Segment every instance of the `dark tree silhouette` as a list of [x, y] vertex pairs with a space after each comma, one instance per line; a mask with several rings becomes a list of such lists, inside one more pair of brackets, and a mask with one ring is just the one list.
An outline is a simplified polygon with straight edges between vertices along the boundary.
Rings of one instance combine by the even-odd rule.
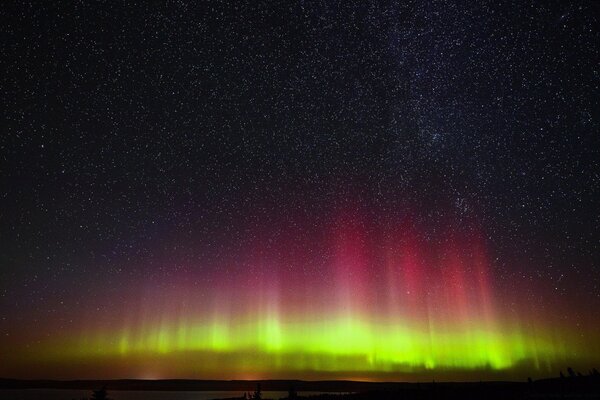
[[570, 377], [575, 377], [577, 376], [574, 370], [570, 367], [569, 368], [568, 366], [567, 371]]
[[92, 398], [92, 400], [110, 400], [108, 397], [106, 387], [102, 387], [101, 389], [93, 391]]
[[261, 400], [262, 396], [261, 391], [261, 384], [259, 383], [257, 383], [257, 388], [252, 398], [255, 400]]

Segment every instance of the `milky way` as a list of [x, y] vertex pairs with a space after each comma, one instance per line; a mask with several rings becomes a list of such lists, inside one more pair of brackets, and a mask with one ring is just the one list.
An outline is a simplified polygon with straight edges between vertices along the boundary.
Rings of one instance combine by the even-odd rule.
[[599, 8], [594, 2], [508, 2], [448, 4], [444, 2], [300, 2], [267, 5], [253, 2], [146, 4], [7, 4], [0, 12], [7, 38], [2, 41], [2, 93], [5, 109], [0, 140], [0, 354], [0, 376], [32, 378], [233, 378], [480, 379], [556, 376], [569, 365], [584, 372], [600, 364], [600, 279], [599, 264], [600, 223]]

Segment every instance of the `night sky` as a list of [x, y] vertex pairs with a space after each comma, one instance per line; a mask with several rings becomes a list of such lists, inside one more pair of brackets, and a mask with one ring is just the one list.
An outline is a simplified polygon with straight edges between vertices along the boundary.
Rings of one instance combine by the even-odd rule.
[[6, 2], [0, 10], [3, 32], [1, 45], [2, 131], [0, 140], [0, 358], [0, 376], [26, 378], [202, 378], [484, 379], [556, 376], [569, 365], [584, 372], [600, 365], [600, 36], [600, 6], [593, 1], [363, 2], [331, 1], [169, 2], [162, 3]]

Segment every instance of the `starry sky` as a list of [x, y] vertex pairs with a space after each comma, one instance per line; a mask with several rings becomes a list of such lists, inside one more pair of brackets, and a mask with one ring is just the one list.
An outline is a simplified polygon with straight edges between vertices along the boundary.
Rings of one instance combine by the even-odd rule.
[[0, 11], [4, 35], [1, 42], [2, 132], [0, 139], [0, 355], [0, 376], [27, 378], [238, 378], [475, 379], [556, 375], [570, 365], [585, 371], [600, 364], [600, 143], [600, 7], [594, 1], [351, 2], [341, 1], [101, 3], [71, 2], [7, 2]]

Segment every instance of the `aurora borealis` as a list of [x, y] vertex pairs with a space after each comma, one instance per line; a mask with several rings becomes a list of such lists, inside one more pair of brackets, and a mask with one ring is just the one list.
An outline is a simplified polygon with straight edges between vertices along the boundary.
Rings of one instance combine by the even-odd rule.
[[[497, 292], [485, 239], [476, 227], [466, 224], [461, 231], [453, 230], [451, 223], [435, 238], [426, 235], [410, 220], [386, 222], [389, 228], [384, 228], [357, 212], [343, 211], [330, 216], [330, 226], [313, 228], [309, 233], [298, 227], [278, 233], [279, 241], [259, 236], [247, 242], [242, 254], [224, 262], [201, 288], [193, 280], [195, 267], [184, 268], [165, 282], [148, 282], [130, 287], [129, 308], [111, 311], [98, 321], [83, 318], [80, 325], [65, 335], [42, 341], [33, 348], [40, 364], [54, 364], [69, 372], [73, 365], [98, 363], [97, 375], [105, 363], [125, 375], [138, 377], [185, 376], [190, 373], [209, 378], [252, 378], [293, 374], [300, 376], [351, 377], [365, 379], [389, 376], [423, 377], [435, 372], [440, 376], [469, 376], [465, 372], [487, 370], [477, 376], [504, 377], [513, 369], [529, 369], [541, 374], [550, 373], [566, 362], [587, 360], [584, 351], [597, 345], [578, 335], [528, 304], [524, 306], [517, 288], [502, 295]], [[304, 268], [320, 264], [318, 274]], [[97, 317], [99, 313], [88, 310], [83, 314]], [[223, 365], [227, 366], [227, 376], [222, 373]], [[312, 239], [303, 241], [293, 240], [301, 237]]]
[[10, 40], [3, 46], [7, 116], [1, 139], [0, 256], [0, 377], [36, 379], [118, 379], [122, 378], [440, 380], [518, 379], [554, 376], [569, 366], [585, 372], [600, 365], [600, 275], [599, 271], [600, 216], [598, 66], [598, 7], [590, 2], [452, 4], [414, 1], [373, 4], [322, 2], [139, 5], [81, 4], [9, 5], [1, 12]]

